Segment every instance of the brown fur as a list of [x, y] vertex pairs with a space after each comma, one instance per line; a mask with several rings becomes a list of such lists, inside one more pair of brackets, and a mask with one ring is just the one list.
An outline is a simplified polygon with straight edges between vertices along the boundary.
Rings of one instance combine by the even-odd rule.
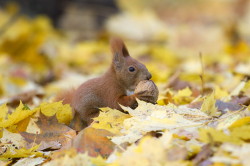
[[54, 100], [57, 101], [62, 101], [63, 104], [71, 104], [72, 102], [73, 96], [75, 92], [75, 89], [72, 88], [72, 89], [65, 91], [62, 92], [57, 95]]
[[[81, 85], [79, 88], [72, 92], [65, 93], [65, 97], [60, 96], [56, 99], [63, 99], [64, 104], [69, 102], [78, 115], [75, 119], [81, 120], [85, 124], [89, 124], [92, 122], [92, 118], [98, 116], [101, 107], [109, 107], [123, 111], [119, 105], [120, 104], [134, 108], [137, 104], [135, 99], [136, 97], [143, 100], [143, 94], [134, 94], [127, 97], [127, 91], [134, 91], [137, 84], [141, 81], [150, 79], [151, 75], [145, 66], [130, 56], [126, 47], [122, 40], [118, 38], [113, 38], [110, 43], [113, 56], [113, 60], [111, 65], [105, 74], [99, 77], [89, 80]], [[129, 67], [134, 67], [135, 71], [130, 73]]]

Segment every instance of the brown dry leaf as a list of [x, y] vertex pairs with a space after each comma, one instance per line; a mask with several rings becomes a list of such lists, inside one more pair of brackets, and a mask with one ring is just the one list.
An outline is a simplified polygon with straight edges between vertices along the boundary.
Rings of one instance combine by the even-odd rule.
[[95, 157], [96, 157], [99, 155], [103, 156], [104, 157], [108, 157], [113, 151], [115, 146], [108, 138], [109, 136], [113, 136], [113, 134], [106, 130], [101, 129], [97, 129], [90, 127], [88, 127], [83, 130], [74, 138], [73, 143], [73, 147], [77, 149], [78, 152], [88, 152], [89, 155]]
[[199, 153], [197, 154], [193, 160], [194, 165], [197, 165], [208, 158], [213, 154], [212, 146], [209, 144], [205, 144], [207, 145], [204, 145]]
[[18, 133], [14, 133], [10, 132], [6, 129], [3, 129], [3, 137], [0, 139], [1, 143], [6, 144], [12, 144], [12, 146], [14, 146], [18, 148], [26, 147], [27, 144], [23, 137]]
[[21, 100], [24, 103], [29, 104], [27, 103], [32, 103], [32, 102], [35, 96], [36, 97], [42, 97], [43, 95], [44, 94], [40, 93], [36, 90], [32, 90], [22, 93], [18, 94], [14, 96], [9, 99], [8, 104], [9, 105], [13, 107], [19, 106], [18, 105]]
[[184, 147], [174, 146], [176, 147], [172, 147], [168, 152], [167, 155], [167, 159], [170, 161], [174, 161], [185, 160], [187, 158], [188, 154], [188, 152], [186, 148]]
[[12, 165], [15, 166], [25, 166], [23, 165], [28, 166], [33, 166], [38, 165], [44, 162], [45, 159], [41, 157], [34, 158], [28, 157], [26, 158], [24, 158], [19, 160], [14, 164]]
[[25, 139], [30, 144], [34, 142], [38, 144], [46, 142], [47, 146], [45, 145], [44, 144], [40, 145], [45, 147], [43, 148], [51, 148], [47, 145], [51, 145], [54, 146], [53, 142], [55, 141], [59, 142], [62, 146], [64, 148], [65, 148], [71, 145], [71, 143], [72, 139], [76, 136], [76, 132], [67, 126], [63, 124], [58, 123], [58, 122], [54, 116], [50, 117], [47, 117], [41, 113], [40, 112], [40, 116], [37, 122], [36, 123], [38, 127], [39, 127], [41, 131], [40, 134], [36, 134], [24, 132], [20, 133]]

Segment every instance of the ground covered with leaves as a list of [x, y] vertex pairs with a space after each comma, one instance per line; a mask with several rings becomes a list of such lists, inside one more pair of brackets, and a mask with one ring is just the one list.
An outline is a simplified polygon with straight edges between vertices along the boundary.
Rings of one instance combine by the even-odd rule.
[[[195, 10], [197, 6], [193, 7], [182, 5], [183, 9], [194, 15], [183, 16], [181, 11], [171, 17], [177, 18], [179, 22], [165, 22], [164, 18], [170, 20], [169, 13], [156, 4], [152, 7], [149, 1], [145, 4], [148, 10], [138, 11], [139, 0], [133, 7], [124, 0], [119, 1], [122, 12], [106, 20], [106, 31], [95, 40], [77, 40], [74, 34], [68, 34], [53, 27], [48, 18], [41, 16], [32, 19], [22, 15], [12, 21], [18, 10], [14, 4], [0, 10], [0, 24], [2, 28], [10, 19], [13, 23], [0, 34], [0, 136], [0, 165], [60, 165], [109, 166], [128, 165], [140, 166], [181, 165], [212, 165], [216, 166], [231, 165], [249, 165], [250, 161], [250, 51], [249, 42], [250, 36], [246, 29], [249, 24], [250, 10], [246, 10], [244, 16], [235, 14], [231, 11], [236, 4], [221, 2], [212, 1], [208, 3], [218, 7], [213, 10], [206, 8], [204, 2], [194, 2], [204, 11], [205, 15], [196, 16]], [[111, 58], [108, 41], [110, 36], [118, 34], [123, 37], [132, 56], [145, 64], [153, 76], [152, 80], [157, 84], [160, 94], [156, 105], [137, 100], [139, 106], [135, 109], [124, 107], [125, 113], [109, 108], [103, 108], [99, 115], [90, 126], [79, 132], [67, 127], [73, 117], [71, 107], [58, 102], [53, 101], [55, 95], [64, 90], [76, 87], [90, 78], [100, 75], [108, 68]], [[232, 16], [237, 20], [229, 23], [220, 21]], [[238, 4], [242, 9], [247, 5]], [[205, 13], [215, 13], [211, 17]], [[212, 17], [216, 17], [214, 21], [211, 26]], [[155, 7], [158, 12], [152, 12]], [[187, 22], [184, 26], [181, 22]], [[125, 26], [130, 24], [134, 27]], [[196, 25], [194, 29], [191, 25]]]

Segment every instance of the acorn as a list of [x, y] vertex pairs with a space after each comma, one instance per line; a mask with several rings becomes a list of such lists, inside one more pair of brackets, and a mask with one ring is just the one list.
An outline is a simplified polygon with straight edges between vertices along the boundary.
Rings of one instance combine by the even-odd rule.
[[149, 99], [151, 103], [156, 103], [157, 99], [158, 99], [159, 91], [157, 87], [153, 81], [151, 80], [142, 80], [144, 81], [140, 81], [136, 87], [135, 91], [133, 92], [138, 93], [142, 93], [143, 91], [143, 96], [144, 96]]

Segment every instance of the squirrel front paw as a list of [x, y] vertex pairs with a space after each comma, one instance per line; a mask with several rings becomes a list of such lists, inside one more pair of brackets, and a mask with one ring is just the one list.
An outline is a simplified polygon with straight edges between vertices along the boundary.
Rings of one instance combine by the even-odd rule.
[[135, 94], [137, 98], [146, 102], [152, 103], [155, 104], [158, 98], [159, 92], [158, 88], [157, 87], [153, 81], [149, 80], [142, 80], [144, 81], [140, 81], [138, 85], [137, 85], [135, 90]]

